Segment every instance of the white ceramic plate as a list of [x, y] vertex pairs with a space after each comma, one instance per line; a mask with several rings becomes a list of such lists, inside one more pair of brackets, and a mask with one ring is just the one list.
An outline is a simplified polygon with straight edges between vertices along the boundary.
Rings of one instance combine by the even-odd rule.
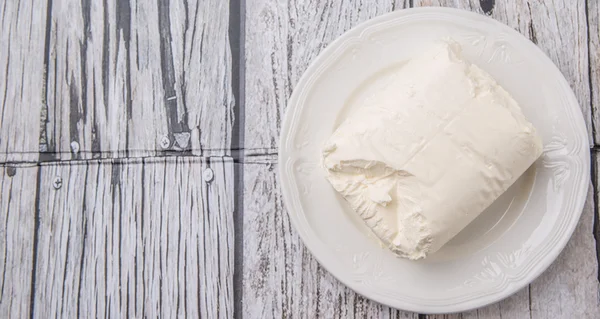
[[[280, 178], [286, 203], [291, 220], [307, 247], [324, 267], [342, 282], [357, 292], [376, 301], [399, 309], [427, 313], [457, 312], [479, 307], [501, 300], [530, 283], [550, 265], [565, 246], [577, 224], [586, 196], [589, 177], [589, 145], [584, 121], [574, 94], [558, 69], [535, 45], [511, 28], [484, 16], [454, 9], [424, 8], [399, 11], [366, 22], [348, 32], [332, 43], [310, 66], [296, 87], [289, 103], [281, 137], [280, 158]], [[414, 262], [398, 258], [380, 245], [370, 231], [327, 182], [319, 162], [321, 146], [351, 109], [383, 83], [387, 73], [423, 51], [433, 42], [449, 36], [462, 45], [464, 57], [489, 72], [521, 105], [525, 114], [538, 129], [544, 140], [544, 154], [513, 187], [440, 251], [423, 261]]]

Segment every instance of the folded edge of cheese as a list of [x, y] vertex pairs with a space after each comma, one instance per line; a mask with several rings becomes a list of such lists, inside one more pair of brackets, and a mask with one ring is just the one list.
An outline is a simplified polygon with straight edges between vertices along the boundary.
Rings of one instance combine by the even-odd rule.
[[542, 153], [542, 141], [532, 124], [526, 119], [517, 103], [488, 73], [461, 58], [459, 45], [450, 40], [436, 45], [395, 72], [386, 86], [363, 103], [344, 120], [325, 144], [322, 153], [322, 163], [329, 181], [384, 244], [399, 256], [415, 260], [423, 258], [437, 251], [471, 222], [515, 182]]

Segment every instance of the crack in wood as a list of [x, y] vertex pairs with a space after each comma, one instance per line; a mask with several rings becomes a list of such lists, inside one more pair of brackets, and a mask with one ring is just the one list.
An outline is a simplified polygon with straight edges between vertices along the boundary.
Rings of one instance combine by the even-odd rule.
[[[69, 258], [71, 237], [70, 230], [71, 225], [69, 221], [69, 223], [67, 232], [66, 253], [65, 251], [64, 261], [64, 265], [62, 286], [62, 290], [61, 299], [64, 300], [66, 299], [65, 290], [66, 283], [67, 279], [67, 275], [68, 267], [67, 268]], [[61, 303], [60, 316], [64, 318], [64, 306], [65, 302]]]
[[32, 257], [31, 283], [30, 292], [30, 317], [33, 319], [35, 314], [36, 281], [37, 261], [38, 251], [38, 247], [40, 231], [40, 207], [41, 185], [41, 180], [42, 174], [40, 167], [38, 169], [36, 180], [36, 190], [34, 204], [34, 230], [33, 234]]
[[[599, 178], [598, 173], [598, 154], [596, 150], [591, 153], [591, 172], [592, 180], [594, 209], [593, 232], [593, 236], [595, 240], [596, 248], [596, 259], [599, 266], [600, 264], [600, 213], [598, 208], [600, 199], [599, 196], [598, 182]], [[600, 267], [598, 267], [597, 276], [599, 283], [600, 281]]]
[[[5, 231], [4, 248], [2, 268], [2, 284], [0, 288], [0, 305], [4, 297], [4, 289], [6, 281], [7, 260], [8, 244], [8, 232]], [[10, 212], [8, 209], [6, 212], [6, 217], [5, 230], [9, 229]], [[7, 207], [10, 207], [12, 200], [12, 191], [8, 193]], [[2, 187], [3, 189], [4, 180], [2, 180]], [[8, 171], [7, 174], [8, 175]]]
[[[117, 42], [121, 43], [121, 36], [122, 36], [127, 56], [125, 62], [125, 92], [126, 113], [129, 120], [133, 119], [132, 118], [131, 75], [131, 67], [130, 63], [131, 59], [131, 52], [130, 48], [131, 38], [131, 5], [130, 0], [122, 0], [117, 2], [116, 17]], [[129, 134], [125, 134], [127, 138]], [[125, 145], [129, 145], [126, 141]]]
[[[235, 104], [233, 111], [234, 120], [232, 128], [232, 136], [230, 148], [230, 152], [234, 162], [244, 161], [245, 155], [244, 147], [245, 129], [245, 27], [245, 0], [229, 0], [229, 25], [228, 30], [230, 51], [232, 55], [231, 82], [231, 88], [233, 93]], [[244, 217], [244, 200], [243, 195], [244, 175], [242, 165], [234, 165], [233, 206], [234, 242], [233, 305], [233, 318], [243, 318], [243, 291], [244, 281], [243, 276], [244, 266], [243, 261]]]
[[[214, 157], [229, 156], [224, 154], [230, 152], [233, 158], [278, 154], [278, 148], [263, 147], [251, 148], [210, 148], [201, 150], [199, 149], [191, 149], [191, 151], [202, 151], [200, 155], [185, 153], [174, 150], [168, 150], [152, 154], [150, 149], [145, 150], [131, 149], [127, 151], [128, 156], [120, 156], [122, 151], [88, 151], [84, 150], [59, 152], [12, 152], [9, 154], [20, 155], [29, 155], [34, 154], [47, 155], [46, 157], [42, 157], [37, 160], [0, 161], [0, 165], [27, 163], [36, 163], [67, 162], [73, 160], [84, 159], [99, 160], [107, 159], [109, 160], [114, 159], [115, 160], [127, 158], [180, 157], [192, 156], [199, 157]], [[189, 136], [175, 134], [175, 140], [178, 145], [181, 142], [184, 145], [189, 142]], [[72, 153], [83, 155], [69, 159], [61, 156]]]
[[[69, 111], [70, 118], [69, 125], [70, 140], [77, 143], [79, 142], [78, 131], [77, 126], [82, 124], [83, 115], [80, 111], [81, 106], [84, 105], [80, 101], [80, 95], [74, 74], [71, 74], [71, 77], [69, 85], [69, 105], [70, 113]], [[86, 86], [85, 82], [85, 78], [82, 78], [80, 84], [85, 91]], [[80, 155], [79, 153], [73, 155], [78, 159]]]
[[[83, 236], [82, 241], [82, 252], [80, 261], [79, 266], [79, 280], [77, 293], [76, 308], [77, 317], [81, 319], [81, 305], [83, 276], [85, 256], [86, 256], [87, 230], [87, 205], [86, 203], [87, 187], [83, 188], [82, 212], [83, 216], [82, 221]], [[86, 169], [84, 180], [87, 186], [88, 170]]]
[[593, 144], [595, 145], [598, 143], [597, 138], [598, 133], [595, 120], [597, 117], [597, 105], [595, 105], [595, 97], [596, 91], [595, 91], [593, 82], [594, 76], [593, 68], [594, 66], [592, 55], [596, 53], [592, 51], [592, 41], [590, 33], [590, 14], [589, 5], [588, 1], [585, 1], [585, 10], [586, 32], [587, 41], [588, 73], [588, 84], [590, 95], [590, 108], [592, 115], [592, 119], [591, 123]]
[[[48, 139], [47, 126], [49, 124], [48, 113], [48, 78], [50, 58], [50, 44], [51, 38], [52, 16], [53, 0], [48, 0], [47, 5], [45, 27], [44, 54], [43, 67], [44, 67], [43, 71], [41, 104], [40, 121], [39, 151], [43, 153], [46, 152], [51, 152], [55, 150]], [[39, 156], [40, 160], [45, 160], [50, 159], [48, 155], [40, 154]]]
[[[170, 5], [168, 1], [158, 0], [158, 17], [160, 38], [161, 64], [162, 79], [164, 95], [164, 104], [166, 108], [169, 134], [172, 137], [174, 133], [190, 132], [188, 125], [188, 115], [183, 102], [186, 97], [178, 97], [176, 89], [177, 81], [175, 78], [175, 72], [172, 48], [171, 49], [172, 42], [170, 12]], [[179, 103], [183, 103], [181, 113], [179, 110]], [[190, 151], [187, 148], [183, 150]]]
[[110, 54], [110, 25], [107, 0], [103, 0], [103, 8], [102, 12], [103, 16], [102, 23], [103, 21], [103, 29], [101, 62], [102, 74], [103, 101], [104, 109], [104, 117], [109, 119], [109, 108], [111, 104], [109, 101], [109, 92], [110, 68], [109, 64]]
[[[532, 42], [537, 45], [538, 43], [537, 34], [535, 29], [533, 25], [533, 20], [530, 20], [528, 24], [529, 24], [529, 37]], [[530, 19], [534, 18], [533, 17], [531, 11], [531, 6], [529, 2], [527, 2], [527, 5], [529, 13]]]

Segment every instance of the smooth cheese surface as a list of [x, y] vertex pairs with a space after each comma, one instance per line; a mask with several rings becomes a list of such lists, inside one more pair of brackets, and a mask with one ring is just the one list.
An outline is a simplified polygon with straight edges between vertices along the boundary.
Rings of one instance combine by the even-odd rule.
[[348, 202], [386, 246], [400, 256], [412, 259], [420, 259], [438, 250], [465, 227], [515, 182], [542, 153], [542, 143], [533, 126], [524, 116], [517, 102], [483, 70], [461, 59], [459, 46], [454, 43], [440, 43], [422, 55], [410, 61], [394, 74], [390, 83], [347, 117], [324, 145], [322, 158], [329, 182]]

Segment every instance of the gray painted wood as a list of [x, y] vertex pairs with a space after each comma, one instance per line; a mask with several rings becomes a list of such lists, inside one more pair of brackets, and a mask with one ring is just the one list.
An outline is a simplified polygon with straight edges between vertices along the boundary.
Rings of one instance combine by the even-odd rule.
[[[8, 169], [3, 170], [0, 182], [2, 186], [0, 252], [4, 252], [0, 270], [3, 270], [0, 313], [24, 317], [32, 310], [34, 318], [112, 317], [133, 318], [180, 317], [231, 318], [233, 311], [233, 227], [233, 164], [232, 158], [213, 158], [205, 159], [182, 157], [152, 160], [127, 160], [123, 162], [71, 162], [67, 164], [41, 166], [38, 186], [36, 191], [37, 168], [17, 168], [15, 176], [9, 177]], [[213, 179], [206, 183], [203, 176], [208, 168], [213, 171]], [[34, 229], [34, 217], [40, 223]], [[61, 184], [56, 183], [57, 178], [63, 179]], [[38, 245], [32, 245], [35, 236]]]
[[36, 161], [38, 157], [40, 125], [39, 121], [43, 100], [43, 88], [44, 40], [46, 1], [39, 0], [29, 1], [3, 1], [0, 8], [0, 162], [25, 161]]
[[46, 32], [48, 47], [45, 105], [43, 112], [41, 149], [49, 159], [78, 159], [149, 156], [160, 155], [163, 151], [208, 156], [229, 155], [233, 117], [232, 111], [234, 102], [231, 90], [231, 56], [228, 35], [228, 2], [217, 0], [140, 1], [136, 0], [85, 1], [73, 0], [53, 1], [48, 13], [49, 20]]
[[285, 112], [287, 102], [295, 85], [312, 60], [333, 40], [355, 25], [376, 16], [407, 6], [409, 1], [392, 0], [330, 1], [308, 1], [296, 0], [285, 2], [262, 0], [256, 0], [246, 7], [246, 37], [245, 48], [246, 52], [245, 89], [246, 134], [244, 146], [247, 154], [265, 154], [277, 152], [281, 120]]
[[412, 318], [417, 319], [418, 315], [400, 311], [378, 304], [358, 295], [337, 281], [333, 276], [323, 269], [305, 247], [291, 225], [284, 205], [277, 178], [277, 159], [273, 156], [260, 156], [244, 166], [244, 238], [243, 307], [244, 318]]
[[0, 167], [0, 298], [0, 317], [11, 318], [29, 318], [30, 308], [33, 255], [35, 224], [36, 188], [35, 189], [38, 173], [38, 167], [8, 166]]
[[[416, 314], [391, 309], [363, 298], [341, 284], [322, 268], [305, 248], [290, 224], [282, 201], [276, 176], [276, 156], [259, 156], [250, 158], [256, 164], [246, 164], [243, 169], [244, 179], [244, 216], [243, 308], [243, 312], [248, 318], [285, 317], [312, 318], [417, 318]], [[282, 116], [293, 87], [309, 64], [326, 45], [351, 27], [372, 17], [404, 7], [404, 1], [323, 1], [319, 2], [295, 1], [286, 3], [266, 1], [252, 1], [246, 9], [246, 63], [245, 94], [246, 131], [244, 144], [246, 155], [262, 155], [276, 152]]]

